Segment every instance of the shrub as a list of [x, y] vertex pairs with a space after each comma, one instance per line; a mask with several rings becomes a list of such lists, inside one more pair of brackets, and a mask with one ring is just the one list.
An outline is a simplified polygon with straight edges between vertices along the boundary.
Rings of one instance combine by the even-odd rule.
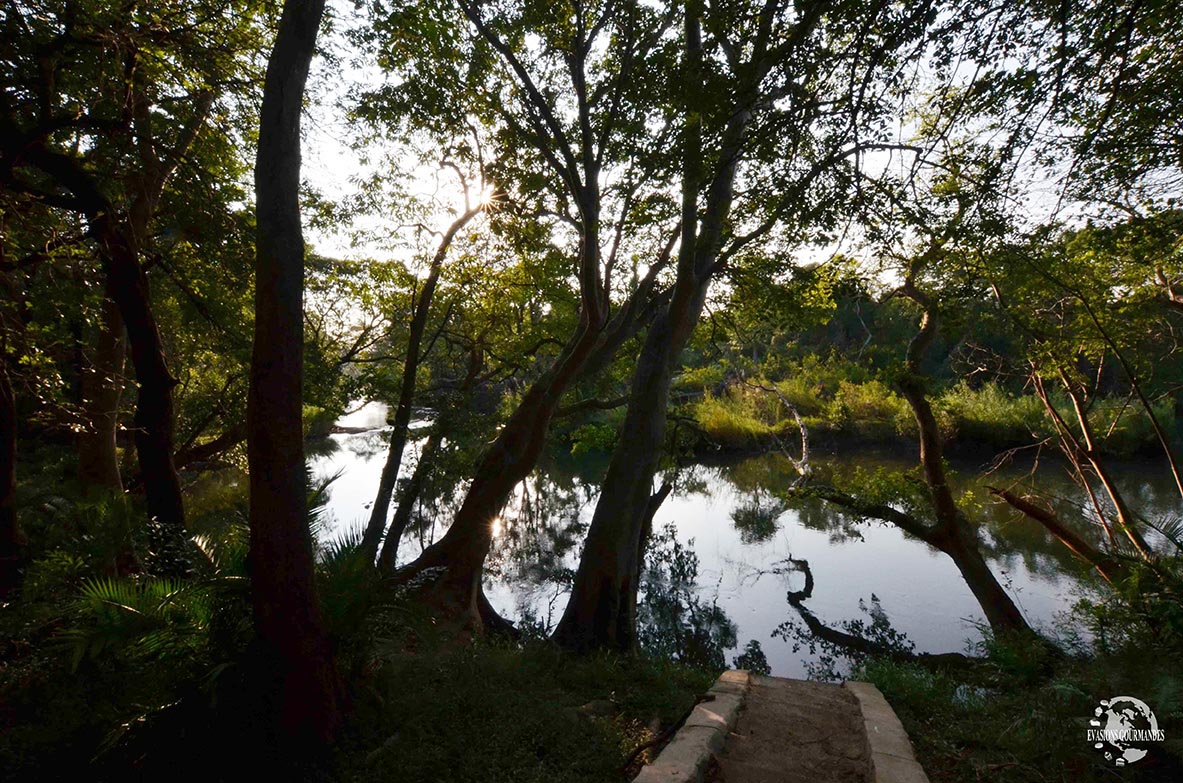
[[1034, 395], [1014, 396], [997, 384], [988, 383], [974, 390], [965, 383], [959, 383], [940, 396], [936, 406], [952, 419], [954, 431], [957, 437], [1000, 446], [1028, 442], [1034, 437], [1044, 437], [1048, 428], [1046, 414], [1041, 401]]
[[878, 380], [871, 380], [864, 383], [854, 383], [843, 380], [839, 384], [833, 399], [829, 406], [829, 417], [837, 429], [848, 430], [865, 437], [888, 436], [908, 431], [904, 429], [911, 420], [911, 413], [905, 401], [885, 384]]
[[710, 439], [724, 446], [737, 447], [748, 445], [772, 433], [774, 428], [760, 420], [752, 409], [750, 398], [745, 393], [730, 393], [721, 399], [709, 394], [692, 406], [693, 415], [700, 427]]

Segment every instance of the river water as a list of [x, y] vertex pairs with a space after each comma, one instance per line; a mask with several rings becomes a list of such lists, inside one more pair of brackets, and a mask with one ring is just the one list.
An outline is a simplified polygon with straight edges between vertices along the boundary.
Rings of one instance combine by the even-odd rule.
[[[803, 678], [810, 655], [771, 633], [796, 613], [785, 601], [786, 590], [801, 588], [801, 576], [777, 567], [789, 557], [808, 560], [817, 585], [807, 607], [827, 624], [860, 617], [859, 601], [877, 597], [895, 629], [905, 634], [920, 652], [962, 652], [979, 639], [983, 615], [950, 559], [891, 525], [855, 523], [815, 500], [786, 508], [775, 497], [795, 476], [784, 456], [767, 454], [717, 465], [696, 464], [681, 469], [675, 490], [655, 517], [655, 530], [673, 524], [677, 539], [698, 555], [698, 594], [706, 604], [716, 603], [736, 625], [738, 648], [754, 638], [760, 642], [775, 675]], [[517, 491], [493, 529], [497, 537], [488, 563], [486, 591], [495, 607], [512, 620], [527, 612], [545, 625], [558, 621], [567, 595], [553, 575], [577, 564], [582, 526], [590, 520], [606, 463], [604, 455], [551, 455]], [[1094, 589], [1093, 578], [1042, 530], [991, 500], [983, 489], [986, 484], [1009, 486], [1035, 469], [1040, 491], [1072, 501], [1080, 494], [1059, 465], [1045, 457], [1037, 463], [1010, 464], [985, 476], [990, 455], [972, 458], [951, 456], [969, 516], [982, 522], [986, 553], [997, 576], [1035, 627], [1050, 631], [1077, 599]], [[365, 524], [385, 456], [385, 406], [372, 403], [340, 420], [340, 426], [367, 430], [333, 435], [311, 462], [316, 475], [340, 474], [330, 486], [328, 536]], [[1120, 465], [1126, 489], [1145, 512], [1171, 511], [1167, 480], [1152, 462]], [[814, 460], [837, 471], [914, 470], [915, 457], [904, 443], [898, 455], [860, 448]], [[403, 539], [399, 562], [410, 561], [442, 531], [426, 523]], [[413, 446], [404, 462], [404, 476], [415, 459]]]

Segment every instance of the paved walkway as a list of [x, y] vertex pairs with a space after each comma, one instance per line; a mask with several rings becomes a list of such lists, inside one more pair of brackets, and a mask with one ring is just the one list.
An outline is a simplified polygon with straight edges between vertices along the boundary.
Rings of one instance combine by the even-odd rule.
[[717, 759], [718, 767], [713, 779], [721, 783], [874, 783], [870, 759], [870, 749], [858, 700], [850, 690], [836, 685], [754, 675], [736, 725]]
[[754, 675], [740, 669], [723, 672], [653, 763], [641, 769], [633, 783], [767, 783], [929, 783], [921, 765], [914, 758], [912, 745], [897, 716], [879, 691], [870, 683], [846, 682], [843, 686]]

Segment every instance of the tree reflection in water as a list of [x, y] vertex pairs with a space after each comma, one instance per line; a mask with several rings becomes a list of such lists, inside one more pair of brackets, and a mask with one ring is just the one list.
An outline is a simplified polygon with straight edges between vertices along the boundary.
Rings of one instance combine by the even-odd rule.
[[[638, 609], [641, 645], [650, 653], [715, 667], [736, 664], [758, 666], [765, 653], [779, 674], [806, 673], [788, 654], [794, 644], [808, 665], [823, 674], [825, 651], [784, 600], [785, 592], [767, 579], [757, 591], [750, 576], [795, 553], [810, 557], [821, 578], [814, 601], [820, 617], [835, 628], [875, 633], [890, 626], [887, 617], [904, 627], [922, 651], [960, 650], [976, 630], [962, 621], [964, 609], [940, 610], [968, 591], [955, 574], [944, 575], [924, 544], [855, 520], [816, 498], [790, 498], [788, 491], [797, 474], [781, 454], [768, 454], [740, 460], [688, 465], [678, 471], [674, 492], [659, 514], [647, 554]], [[501, 514], [499, 529], [487, 567], [484, 587], [495, 607], [530, 634], [546, 635], [561, 614], [604, 469], [604, 457], [593, 452], [577, 455], [552, 451], [516, 490]], [[981, 527], [984, 553], [994, 565], [1029, 587], [1043, 585], [1041, 596], [1020, 593], [1021, 600], [1042, 602], [1035, 618], [1045, 624], [1093, 579], [1058, 542], [1002, 504], [991, 502], [983, 484], [1017, 485], [1030, 480], [1030, 465], [1011, 464], [985, 476], [985, 458], [953, 460], [958, 497]], [[443, 534], [463, 493], [474, 449], [462, 439], [443, 439], [405, 534], [399, 560], [406, 562]], [[837, 483], [863, 472], [907, 473], [913, 457], [860, 448], [858, 455], [814, 456], [814, 467]], [[1064, 505], [1080, 502], [1078, 489], [1055, 463], [1044, 459], [1036, 476], [1042, 495]], [[1149, 509], [1172, 495], [1145, 478], [1154, 474], [1130, 462], [1122, 471], [1129, 494]], [[374, 459], [371, 434], [334, 435], [340, 447], [331, 466]], [[842, 622], [855, 610], [860, 593], [864, 598], [860, 617]], [[329, 505], [352, 502], [344, 492]], [[339, 525], [345, 528], [350, 516], [343, 511]], [[901, 540], [883, 548], [891, 534]]]

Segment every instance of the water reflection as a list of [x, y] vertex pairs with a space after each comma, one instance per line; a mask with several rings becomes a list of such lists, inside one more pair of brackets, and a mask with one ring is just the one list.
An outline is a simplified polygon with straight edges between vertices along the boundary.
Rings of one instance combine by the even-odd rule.
[[[648, 625], [648, 645], [659, 645], [653, 628], [681, 635], [682, 645], [718, 663], [710, 645], [726, 649], [727, 665], [750, 640], [758, 640], [774, 674], [801, 677], [816, 658], [772, 635], [794, 612], [784, 598], [795, 576], [776, 567], [789, 558], [808, 559], [818, 585], [808, 608], [830, 625], [859, 616], [860, 601], [885, 613], [894, 628], [914, 643], [917, 652], [957, 652], [978, 639], [983, 615], [950, 559], [891, 526], [856, 522], [833, 506], [814, 499], [786, 502], [786, 491], [797, 475], [783, 455], [769, 454], [726, 464], [692, 465], [679, 472], [674, 490], [654, 519], [656, 557], [669, 557], [675, 546], [694, 556], [698, 572], [693, 584], [670, 572], [671, 561], [648, 567], [651, 588], [643, 596], [640, 614]], [[606, 465], [606, 456], [554, 453], [516, 490], [503, 511], [488, 563], [486, 590], [495, 608], [541, 634], [550, 629], [561, 614]], [[1032, 464], [1013, 463], [984, 478], [984, 460], [953, 461], [963, 508], [982, 525], [984, 550], [999, 578], [1034, 625], [1045, 629], [1091, 585], [1093, 576], [1042, 529], [989, 498], [985, 484], [1008, 486], [1031, 472]], [[312, 459], [313, 469], [322, 473], [345, 469], [332, 488], [329, 506], [339, 530], [365, 520], [381, 468], [385, 434], [378, 430], [332, 435], [337, 450]], [[440, 535], [461, 497], [476, 448], [444, 441], [400, 550], [400, 562], [409, 561]], [[839, 478], [856, 470], [914, 471], [914, 457], [864, 450], [814, 460], [817, 468]], [[1129, 462], [1120, 472], [1141, 507], [1166, 512], [1170, 497], [1147, 466]], [[1060, 466], [1045, 460], [1037, 467], [1040, 490], [1062, 503], [1078, 503], [1077, 489]], [[405, 460], [404, 477], [415, 468], [414, 452]], [[1095, 529], [1079, 532], [1095, 538]]]

